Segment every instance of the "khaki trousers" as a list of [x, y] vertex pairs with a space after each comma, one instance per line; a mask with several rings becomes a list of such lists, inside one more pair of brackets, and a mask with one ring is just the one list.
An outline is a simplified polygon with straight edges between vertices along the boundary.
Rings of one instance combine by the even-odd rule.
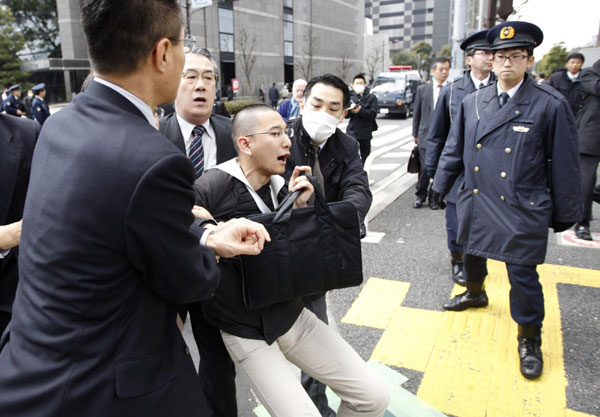
[[389, 391], [380, 379], [344, 339], [316, 317], [312, 312], [304, 309], [290, 330], [279, 338], [271, 345], [262, 340], [240, 338], [221, 331], [224, 343], [233, 361], [237, 363], [248, 376], [257, 395], [272, 417], [320, 417], [319, 412], [301, 385], [299, 376], [289, 364], [291, 362], [308, 374], [330, 387], [342, 400], [337, 413], [338, 417], [376, 417], [383, 416], [390, 399]]

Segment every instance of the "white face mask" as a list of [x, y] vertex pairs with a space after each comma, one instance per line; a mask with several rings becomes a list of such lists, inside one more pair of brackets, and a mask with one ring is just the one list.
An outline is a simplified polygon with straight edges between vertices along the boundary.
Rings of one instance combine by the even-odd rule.
[[353, 86], [353, 89], [356, 94], [361, 95], [365, 90], [365, 86], [360, 84], [358, 85]]
[[319, 144], [324, 142], [327, 139], [333, 135], [340, 120], [325, 111], [314, 111], [304, 110], [302, 117], [302, 125], [313, 141]]

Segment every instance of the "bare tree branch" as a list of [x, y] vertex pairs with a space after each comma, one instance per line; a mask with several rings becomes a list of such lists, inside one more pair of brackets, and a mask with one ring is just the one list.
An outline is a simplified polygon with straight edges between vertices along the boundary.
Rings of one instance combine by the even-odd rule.
[[369, 81], [375, 79], [375, 75], [379, 68], [383, 59], [383, 54], [380, 47], [376, 47], [366, 58], [366, 62], [367, 72], [369, 76]]
[[314, 62], [314, 55], [318, 46], [318, 42], [316, 36], [314, 36], [313, 31], [312, 24], [308, 30], [305, 36], [306, 41], [306, 45], [302, 52], [302, 55], [296, 64], [304, 79], [309, 80], [312, 78], [312, 74]]
[[247, 85], [249, 95], [252, 94], [253, 89], [251, 77], [257, 58], [254, 52], [256, 41], [256, 34], [251, 36], [246, 30], [242, 28], [237, 37], [238, 50], [241, 56], [241, 64]]

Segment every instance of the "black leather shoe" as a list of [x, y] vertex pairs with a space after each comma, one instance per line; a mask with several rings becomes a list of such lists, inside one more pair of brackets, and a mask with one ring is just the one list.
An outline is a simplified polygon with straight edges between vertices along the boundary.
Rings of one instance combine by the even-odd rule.
[[450, 311], [462, 311], [468, 308], [478, 308], [487, 306], [489, 302], [485, 290], [483, 290], [483, 283], [471, 283], [467, 282], [467, 291], [454, 297], [442, 305], [444, 309]]
[[433, 201], [430, 201], [429, 204], [429, 208], [432, 210], [439, 210], [440, 208], [440, 207], [437, 202]]
[[413, 208], [417, 209], [422, 207], [423, 205], [423, 200], [422, 200], [418, 198], [413, 204]]
[[525, 378], [534, 379], [541, 376], [543, 369], [543, 359], [541, 349], [541, 328], [539, 327], [519, 326], [519, 334], [517, 338], [518, 342], [518, 351], [520, 359], [520, 371]]
[[575, 229], [576, 237], [580, 239], [585, 240], [591, 241], [593, 240], [589, 227], [581, 224], [576, 224]]
[[454, 282], [458, 285], [465, 287], [466, 285], [466, 280], [463, 276], [463, 265], [462, 258], [463, 254], [459, 252], [451, 252], [451, 276]]

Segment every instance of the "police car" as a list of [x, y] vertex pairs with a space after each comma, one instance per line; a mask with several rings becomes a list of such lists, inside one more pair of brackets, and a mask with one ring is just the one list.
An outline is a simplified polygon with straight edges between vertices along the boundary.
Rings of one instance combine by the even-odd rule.
[[411, 116], [414, 97], [417, 87], [423, 83], [418, 71], [412, 70], [412, 66], [389, 66], [390, 71], [380, 73], [375, 80], [371, 88], [370, 92], [376, 96], [378, 100], [379, 113], [387, 115], [399, 115], [404, 118]]

